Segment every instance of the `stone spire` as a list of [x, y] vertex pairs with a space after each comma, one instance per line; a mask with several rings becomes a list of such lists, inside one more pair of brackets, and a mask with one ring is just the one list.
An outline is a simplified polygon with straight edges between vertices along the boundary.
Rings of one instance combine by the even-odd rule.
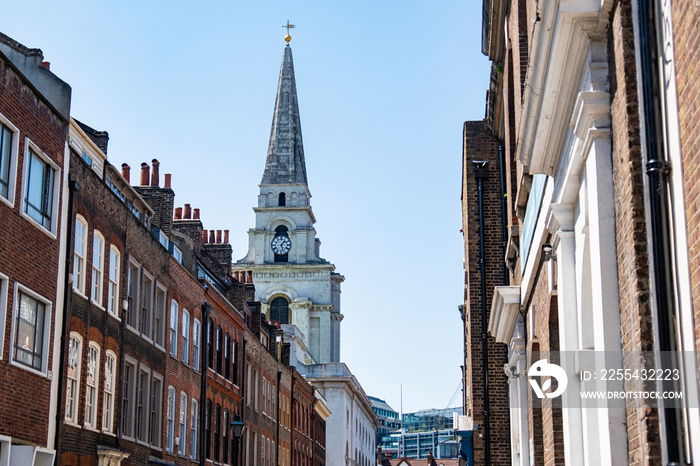
[[307, 180], [301, 128], [291, 48], [287, 45], [284, 49], [284, 54], [280, 74], [265, 169], [262, 179], [261, 184], [307, 184]]

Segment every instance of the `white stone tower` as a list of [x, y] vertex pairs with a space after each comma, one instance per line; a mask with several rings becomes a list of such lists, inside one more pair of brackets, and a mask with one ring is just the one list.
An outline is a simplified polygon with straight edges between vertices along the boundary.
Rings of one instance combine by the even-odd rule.
[[335, 266], [319, 256], [320, 240], [316, 238], [315, 219], [310, 203], [311, 194], [308, 187], [291, 47], [287, 44], [284, 51], [272, 124], [269, 147], [257, 205], [254, 209], [256, 216], [255, 228], [249, 229], [249, 252], [232, 267], [233, 275], [245, 282], [251, 275], [256, 291], [256, 295], [269, 319], [280, 321], [285, 332], [285, 340], [292, 343], [292, 364], [313, 364], [340, 361], [340, 323], [343, 317], [340, 311], [340, 285], [345, 277], [334, 272]]

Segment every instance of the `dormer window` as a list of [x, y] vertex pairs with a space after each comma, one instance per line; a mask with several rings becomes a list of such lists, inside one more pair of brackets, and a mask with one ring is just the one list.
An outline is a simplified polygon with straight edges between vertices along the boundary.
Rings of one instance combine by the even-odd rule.
[[278, 206], [286, 206], [286, 195], [284, 192], [280, 192], [282, 193], [279, 193], [278, 204]]

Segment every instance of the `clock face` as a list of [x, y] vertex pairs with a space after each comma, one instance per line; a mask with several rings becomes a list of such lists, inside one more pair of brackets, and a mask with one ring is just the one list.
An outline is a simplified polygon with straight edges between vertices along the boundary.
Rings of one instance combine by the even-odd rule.
[[282, 235], [274, 237], [271, 243], [271, 247], [273, 252], [278, 255], [282, 255], [286, 254], [290, 251], [291, 247], [291, 241], [289, 237], [285, 235]]

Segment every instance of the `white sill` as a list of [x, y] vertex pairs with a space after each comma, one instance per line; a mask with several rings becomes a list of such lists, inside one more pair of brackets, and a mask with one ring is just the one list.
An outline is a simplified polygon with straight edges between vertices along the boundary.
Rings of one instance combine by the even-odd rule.
[[76, 287], [72, 287], [73, 293], [86, 300], [88, 300], [88, 297]]
[[[47, 228], [40, 224], [30, 216], [24, 212], [23, 208], [20, 213], [23, 217], [40, 230], [54, 240], [57, 239], [56, 233], [52, 231], [47, 229]], [[56, 222], [51, 222], [54, 223]]]
[[12, 358], [9, 363], [13, 366], [23, 369], [27, 371], [35, 374], [43, 378], [48, 378], [48, 376], [46, 372], [42, 372], [18, 362], [17, 362]]
[[116, 435], [115, 433], [108, 430], [103, 429], [102, 428], [101, 433], [112, 437], [116, 437]]
[[121, 318], [116, 314], [112, 313], [108, 311], [107, 314], [109, 316], [116, 320], [116, 321], [121, 322]]
[[64, 417], [64, 424], [65, 424], [72, 427], [78, 428], [82, 428], [84, 426], [82, 426], [75, 421], [74, 421], [70, 419], [65, 419]]
[[91, 299], [90, 301], [95, 307], [104, 312], [105, 310], [105, 308], [100, 304], [96, 301]]
[[89, 431], [96, 432], [100, 432], [97, 428], [87, 424], [86, 423], [83, 427], [87, 430]]
[[[14, 208], [14, 199], [10, 200], [9, 199], [5, 197], [0, 195], [0, 201], [4, 202], [6, 204], [11, 208]], [[16, 186], [13, 186], [8, 188], [8, 193], [10, 190], [14, 193]]]

